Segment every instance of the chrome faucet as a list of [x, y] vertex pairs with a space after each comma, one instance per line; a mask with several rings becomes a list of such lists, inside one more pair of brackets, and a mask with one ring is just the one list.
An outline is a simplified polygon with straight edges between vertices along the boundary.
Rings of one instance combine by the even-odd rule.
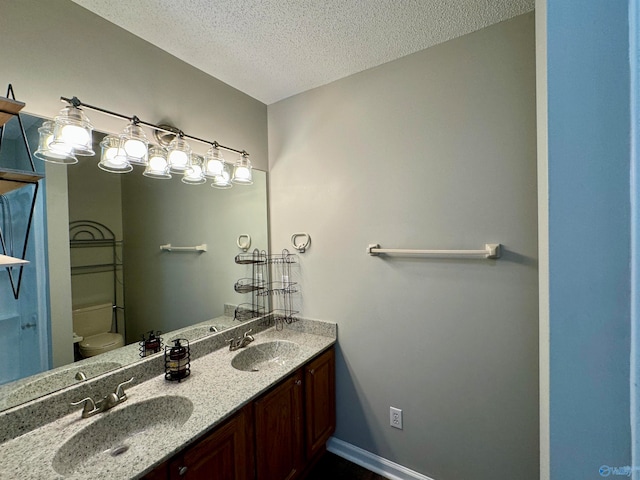
[[88, 397], [77, 402], [70, 403], [73, 407], [84, 403], [81, 418], [87, 418], [102, 412], [104, 412], [127, 400], [127, 396], [123, 387], [134, 381], [134, 376], [128, 380], [117, 385], [117, 386], [114, 392], [109, 394], [95, 403], [92, 398]]
[[229, 351], [233, 351], [237, 350], [241, 348], [245, 348], [248, 344], [254, 341], [254, 337], [249, 334], [253, 329], [249, 329], [249, 330], [245, 332], [243, 336], [234, 338], [227, 340], [229, 343]]

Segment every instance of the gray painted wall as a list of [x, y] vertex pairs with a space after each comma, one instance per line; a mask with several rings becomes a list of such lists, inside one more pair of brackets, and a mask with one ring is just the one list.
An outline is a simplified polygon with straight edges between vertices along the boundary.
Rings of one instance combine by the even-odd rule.
[[[239, 234], [249, 234], [252, 239], [251, 249], [268, 250], [267, 205], [267, 173], [257, 170], [253, 172], [254, 184], [225, 190], [211, 189], [210, 182], [195, 187], [182, 184], [179, 174], [168, 180], [154, 180], [141, 175], [142, 169], [137, 167], [131, 175], [110, 174], [98, 169], [96, 156], [66, 167], [68, 178], [69, 220], [91, 220], [107, 225], [124, 244], [115, 252], [125, 267], [117, 272], [117, 306], [125, 306], [125, 314], [118, 312], [118, 332], [126, 332], [127, 344], [139, 341], [142, 333], [151, 330], [166, 332], [222, 315], [225, 302], [234, 305], [251, 301], [251, 296], [236, 293], [232, 287], [238, 279], [248, 274], [244, 266], [236, 265], [233, 260], [240, 251], [236, 243]], [[107, 269], [97, 273], [72, 275], [72, 302], [74, 307], [115, 301], [114, 294], [113, 273]], [[71, 249], [72, 265], [107, 264], [112, 261], [112, 252], [109, 247]], [[177, 246], [190, 246], [206, 243], [209, 250], [203, 254], [161, 252], [159, 246], [167, 243]]]
[[[301, 256], [302, 310], [305, 316], [339, 322], [337, 374], [338, 422], [336, 437], [436, 479], [538, 479], [538, 361], [537, 233], [534, 17], [531, 13], [268, 106], [272, 250], [288, 246], [291, 233], [306, 230], [314, 240], [310, 249]], [[507, 250], [499, 261], [390, 258], [371, 258], [364, 252], [370, 242], [393, 248], [480, 248], [487, 242], [502, 242]], [[404, 409], [404, 431], [389, 428], [389, 405]]]
[[[139, 341], [141, 333], [151, 330], [170, 331], [223, 315], [225, 302], [234, 305], [251, 301], [251, 295], [236, 293], [233, 287], [237, 280], [250, 275], [245, 265], [234, 264], [234, 258], [240, 251], [236, 243], [239, 234], [249, 234], [252, 239], [251, 249], [268, 250], [267, 205], [267, 173], [254, 170], [254, 184], [250, 186], [236, 186], [228, 190], [216, 190], [209, 185], [187, 186], [177, 178], [166, 181], [153, 181], [140, 175], [123, 177], [123, 206], [126, 314], [128, 342]], [[161, 252], [159, 246], [168, 243], [177, 246], [192, 246], [206, 243], [209, 251], [203, 253]]]
[[[71, 278], [69, 269], [70, 261], [70, 248], [62, 248], [69, 243], [68, 227], [69, 218], [66, 171], [53, 164], [45, 163], [47, 216], [48, 220], [47, 228], [49, 253], [48, 257], [50, 300], [51, 336], [50, 343], [52, 363], [51, 368], [67, 364], [74, 361], [73, 340]], [[54, 251], [53, 246], [59, 246]]]
[[[2, 68], [0, 72], [0, 85], [13, 84], [18, 99], [26, 102], [25, 112], [53, 118], [62, 107], [58, 97], [75, 95], [85, 102], [154, 122], [166, 121], [178, 126], [187, 133], [249, 151], [254, 167], [267, 170], [267, 112], [264, 104], [187, 64], [68, 0], [2, 1], [0, 17], [0, 43], [2, 47]], [[60, 341], [69, 338], [68, 348], [61, 347], [53, 352], [53, 366], [67, 363], [72, 345], [69, 333], [71, 319], [70, 280], [65, 261], [54, 259], [50, 264], [52, 336]], [[48, 222], [49, 251], [60, 252], [67, 249], [67, 220], [63, 214], [58, 221]], [[58, 202], [54, 211], [62, 212], [67, 209], [66, 185], [53, 183], [62, 176], [54, 175], [48, 179], [47, 197]], [[97, 113], [90, 113], [89, 117], [97, 130], [118, 132], [124, 128], [122, 121]], [[193, 143], [193, 147], [203, 154], [207, 147]]]

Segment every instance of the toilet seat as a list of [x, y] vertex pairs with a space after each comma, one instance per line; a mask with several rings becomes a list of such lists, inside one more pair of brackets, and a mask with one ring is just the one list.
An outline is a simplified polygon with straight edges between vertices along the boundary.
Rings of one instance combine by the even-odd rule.
[[122, 335], [117, 333], [102, 333], [86, 337], [78, 344], [80, 353], [84, 358], [89, 357], [124, 346], [124, 340]]

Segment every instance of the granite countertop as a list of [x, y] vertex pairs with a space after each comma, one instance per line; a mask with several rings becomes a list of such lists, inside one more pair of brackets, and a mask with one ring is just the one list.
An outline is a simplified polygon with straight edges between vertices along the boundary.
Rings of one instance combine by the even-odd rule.
[[[0, 386], [0, 409], [10, 408], [55, 391], [80, 382], [75, 376], [77, 372], [83, 372], [87, 377], [91, 378], [124, 366], [140, 361], [139, 343], [134, 343], [73, 363]], [[220, 331], [238, 326], [238, 322], [232, 317], [221, 316], [169, 332], [161, 335], [165, 343], [176, 337], [186, 338], [190, 341], [209, 335], [208, 328], [213, 325]]]
[[[255, 335], [255, 340], [250, 346], [278, 340], [292, 341], [299, 345], [299, 351], [284, 365], [278, 365], [256, 372], [241, 371], [232, 367], [231, 360], [245, 349], [230, 352], [228, 348], [220, 348], [191, 362], [191, 375], [180, 383], [165, 381], [163, 370], [150, 379], [126, 390], [128, 400], [108, 411], [83, 420], [80, 415], [81, 408], [43, 426], [0, 444], [0, 479], [81, 479], [102, 477], [113, 480], [139, 478], [214, 428], [235, 412], [336, 342], [337, 330], [335, 323], [310, 320], [302, 320], [279, 331], [273, 327]], [[152, 430], [139, 432], [150, 437], [143, 443], [137, 437], [129, 450], [120, 455], [112, 456], [108, 450], [85, 462], [79, 459], [76, 470], [71, 475], [63, 475], [54, 469], [54, 459], [59, 449], [78, 432], [96, 422], [109, 423], [108, 416], [120, 410], [162, 396], [179, 396], [189, 400], [193, 406], [193, 412], [182, 425], [173, 428], [170, 435], [154, 435]], [[75, 458], [82, 458], [81, 447], [72, 449]], [[106, 439], [107, 448], [114, 446]]]

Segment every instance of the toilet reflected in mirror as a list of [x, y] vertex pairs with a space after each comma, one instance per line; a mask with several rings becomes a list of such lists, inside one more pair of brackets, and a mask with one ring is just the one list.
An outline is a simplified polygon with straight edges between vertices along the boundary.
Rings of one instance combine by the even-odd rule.
[[81, 358], [88, 358], [124, 346], [124, 338], [122, 334], [111, 332], [112, 324], [113, 306], [110, 302], [105, 304], [93, 305], [74, 309], [72, 313], [73, 319], [73, 328], [76, 335], [83, 338], [78, 343], [78, 352]]

